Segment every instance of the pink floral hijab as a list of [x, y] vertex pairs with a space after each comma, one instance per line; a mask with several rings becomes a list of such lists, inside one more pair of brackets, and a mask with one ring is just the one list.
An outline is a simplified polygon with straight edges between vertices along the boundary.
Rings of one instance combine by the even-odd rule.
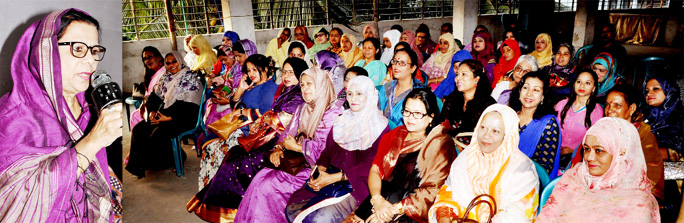
[[549, 199], [538, 217], [537, 222], [593, 222], [597, 221], [612, 222], [660, 222], [659, 207], [655, 198], [651, 193], [651, 184], [646, 175], [646, 165], [638, 132], [634, 126], [626, 120], [615, 118], [605, 117], [596, 122], [587, 132], [583, 141], [586, 140], [586, 135], [596, 136], [606, 151], [614, 157], [607, 172], [600, 176], [594, 176], [590, 174], [587, 164], [582, 162], [567, 171], [556, 185]]

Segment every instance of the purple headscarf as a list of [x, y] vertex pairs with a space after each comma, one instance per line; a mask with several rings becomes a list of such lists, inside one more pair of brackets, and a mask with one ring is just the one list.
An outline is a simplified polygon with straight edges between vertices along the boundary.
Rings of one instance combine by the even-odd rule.
[[[105, 150], [100, 150], [87, 168], [79, 177], [77, 163], [77, 154], [73, 144], [84, 136], [84, 131], [90, 118], [89, 107], [83, 106], [79, 119], [73, 117], [62, 94], [62, 80], [57, 38], [60, 27], [60, 20], [64, 14], [73, 9], [67, 9], [48, 14], [43, 20], [35, 22], [27, 29], [20, 39], [12, 59], [11, 72], [14, 85], [12, 91], [0, 98], [0, 145], [0, 200], [7, 201], [0, 205], [0, 216], [4, 216], [2, 221], [15, 222], [72, 222], [76, 221], [105, 222], [112, 220], [108, 164]], [[81, 105], [87, 105], [83, 91], [75, 96]]]
[[[258, 53], [255, 45], [251, 40], [245, 39], [241, 39], [243, 40], [239, 40], [233, 47], [233, 49], [235, 52], [237, 47], [238, 51], [240, 47], [243, 49], [247, 57]], [[239, 84], [243, 74], [242, 69], [243, 66], [238, 63], [236, 62], [230, 70], [229, 72], [233, 75], [233, 79], [232, 88], [237, 88]]]
[[315, 54], [314, 58], [319, 67], [324, 70], [328, 71], [331, 76], [331, 79], [333, 83], [334, 91], [336, 95], [344, 88], [344, 75], [346, 71], [346, 66], [345, 61], [340, 58], [339, 55], [331, 51], [326, 50], [322, 50]]

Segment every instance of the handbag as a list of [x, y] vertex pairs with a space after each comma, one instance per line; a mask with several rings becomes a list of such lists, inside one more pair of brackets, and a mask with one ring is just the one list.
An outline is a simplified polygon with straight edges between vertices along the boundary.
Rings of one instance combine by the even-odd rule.
[[[471, 210], [481, 204], [485, 204], [488, 205], [490, 211], [489, 213], [489, 217], [486, 223], [491, 223], [491, 221], [494, 216], [497, 212], [497, 206], [495, 200], [491, 195], [485, 194], [481, 194], [472, 199], [468, 206], [467, 207], [464, 215], [461, 219], [457, 219], [452, 222], [457, 223], [478, 223], [478, 221], [471, 219], [467, 218]], [[486, 198], [488, 199], [483, 199]]]
[[254, 123], [252, 127], [257, 130], [254, 132], [252, 132], [247, 136], [238, 137], [237, 140], [243, 149], [248, 152], [253, 149], [261, 146], [273, 139], [278, 131], [282, 132], [284, 129], [278, 120], [276, 113], [272, 111], [270, 111], [261, 116], [258, 122]]
[[[311, 178], [308, 178], [304, 185], [305, 189], [318, 195], [324, 198], [340, 197], [353, 191], [351, 184], [348, 180], [335, 182], [324, 187], [317, 191], [313, 190], [309, 185]], [[333, 166], [331, 166], [326, 169], [325, 173], [333, 174], [341, 172], [341, 170]], [[315, 168], [312, 172], [312, 178], [317, 179], [319, 175], [319, 169]]]
[[287, 150], [283, 150], [283, 157], [280, 158], [280, 165], [276, 167], [270, 160], [270, 157], [273, 151], [265, 152], [263, 156], [263, 163], [265, 167], [277, 170], [283, 171], [291, 175], [296, 176], [303, 168], [307, 166], [305, 158], [303, 154], [298, 152]]
[[246, 116], [242, 116], [226, 115], [220, 119], [206, 126], [212, 131], [223, 140], [228, 140], [231, 134], [238, 129], [250, 124], [251, 123]]

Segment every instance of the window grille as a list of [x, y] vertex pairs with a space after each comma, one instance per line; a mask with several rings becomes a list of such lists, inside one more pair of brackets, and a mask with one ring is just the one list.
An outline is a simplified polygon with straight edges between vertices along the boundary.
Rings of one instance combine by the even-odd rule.
[[577, 0], [555, 0], [555, 5], [554, 10], [555, 12], [559, 12], [576, 11], [577, 4]]
[[[169, 38], [168, 20], [164, 0], [122, 0], [122, 8], [123, 18], [122, 29], [123, 41], [165, 38]], [[184, 36], [190, 34], [198, 34], [223, 33], [222, 9], [220, 0], [173, 0], [169, 6], [175, 22], [177, 36]]]
[[478, 9], [479, 15], [489, 15], [510, 14], [518, 14], [519, 8], [519, 0], [479, 0]]
[[616, 10], [637, 9], [663, 8], [668, 8], [669, 6], [670, 0], [600, 0], [598, 8], [600, 10]]

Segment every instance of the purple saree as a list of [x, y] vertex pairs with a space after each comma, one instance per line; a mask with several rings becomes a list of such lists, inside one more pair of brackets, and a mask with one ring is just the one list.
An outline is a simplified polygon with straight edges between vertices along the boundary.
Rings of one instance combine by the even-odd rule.
[[[300, 188], [308, 178], [311, 171], [311, 167], [306, 167], [299, 172], [296, 176], [291, 175], [282, 171], [268, 168], [263, 169], [257, 173], [242, 199], [235, 217], [235, 222], [287, 222], [284, 210], [287, 204], [290, 195]], [[317, 128], [313, 139], [304, 139], [301, 144], [304, 156], [309, 166], [314, 166], [325, 148], [328, 135], [332, 128], [333, 124], [337, 118], [343, 111], [340, 107], [334, 106], [325, 112]], [[283, 141], [287, 135], [293, 136], [297, 134], [301, 118], [302, 110], [306, 104], [303, 104], [297, 111], [290, 124], [285, 131], [280, 137], [279, 141]]]
[[[114, 221], [112, 209], [112, 197], [106, 151], [101, 149], [83, 173], [78, 176], [77, 157], [74, 143], [84, 136], [84, 131], [90, 118], [88, 106], [83, 106], [80, 117], [73, 117], [62, 94], [62, 79], [57, 40], [57, 34], [60, 28], [60, 18], [72, 8], [51, 13], [42, 20], [34, 23], [27, 29], [20, 39], [12, 59], [11, 72], [14, 85], [12, 91], [0, 98], [0, 146], [0, 202], [0, 222], [107, 222]], [[81, 105], [87, 105], [82, 91], [76, 96]]]

